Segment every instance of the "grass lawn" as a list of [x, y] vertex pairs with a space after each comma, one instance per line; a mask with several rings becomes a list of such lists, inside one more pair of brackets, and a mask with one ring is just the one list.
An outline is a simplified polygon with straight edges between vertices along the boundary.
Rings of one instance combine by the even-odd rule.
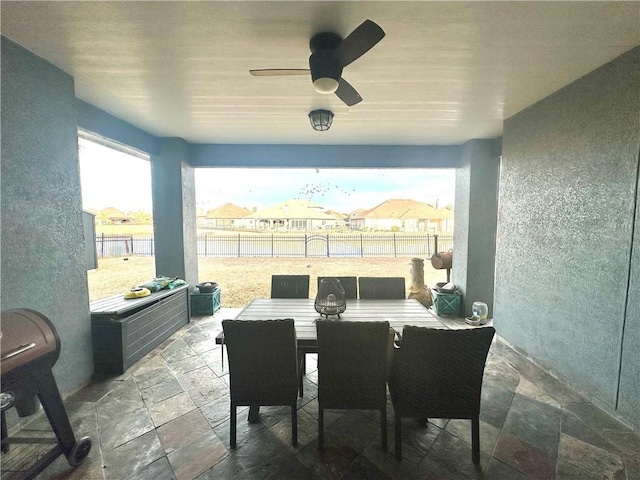
[[[244, 257], [223, 258], [199, 257], [199, 282], [216, 281], [221, 287], [221, 302], [223, 307], [242, 307], [255, 298], [268, 298], [270, 294], [270, 279], [272, 274], [307, 274], [311, 275], [310, 286], [310, 299], [316, 296], [318, 276], [396, 276], [405, 277], [408, 291], [410, 278], [410, 258], [262, 258]], [[98, 259], [98, 269], [88, 272], [90, 302], [109, 296], [123, 293], [135, 286], [155, 276], [154, 257], [111, 258]], [[446, 271], [433, 269], [428, 259], [425, 263], [425, 282], [428, 287], [446, 279]]]

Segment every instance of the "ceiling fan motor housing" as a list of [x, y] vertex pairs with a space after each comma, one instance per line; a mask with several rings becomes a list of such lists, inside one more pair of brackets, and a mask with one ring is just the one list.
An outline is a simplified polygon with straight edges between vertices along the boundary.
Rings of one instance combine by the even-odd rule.
[[310, 49], [312, 53], [309, 59], [309, 64], [314, 87], [318, 92], [327, 94], [334, 93], [338, 86], [342, 73], [342, 67], [338, 58], [333, 55], [334, 50], [342, 43], [342, 39], [339, 35], [328, 32], [323, 32], [313, 36], [310, 41]]
[[310, 41], [310, 49], [312, 53], [322, 50], [329, 50], [333, 51], [342, 43], [343, 39], [338, 35], [334, 33], [328, 32], [321, 32], [313, 36]]
[[[317, 90], [321, 93], [332, 93], [337, 89], [342, 73], [342, 68], [338, 60], [332, 56], [332, 50], [320, 50], [313, 53], [312, 54], [309, 59], [309, 63], [312, 79]], [[321, 91], [322, 89], [317, 83], [324, 83], [322, 79], [331, 79], [335, 81], [335, 89], [328, 91]]]

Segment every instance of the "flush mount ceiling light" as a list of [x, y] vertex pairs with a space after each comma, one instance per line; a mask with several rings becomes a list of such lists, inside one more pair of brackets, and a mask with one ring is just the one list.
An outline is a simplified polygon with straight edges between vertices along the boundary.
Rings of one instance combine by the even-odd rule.
[[329, 77], [319, 77], [313, 81], [314, 88], [316, 92], [323, 94], [329, 94], [334, 93], [338, 89], [339, 83], [337, 79]]
[[309, 117], [312, 128], [317, 131], [327, 131], [331, 126], [334, 115], [331, 111], [325, 110], [320, 109], [309, 112]]

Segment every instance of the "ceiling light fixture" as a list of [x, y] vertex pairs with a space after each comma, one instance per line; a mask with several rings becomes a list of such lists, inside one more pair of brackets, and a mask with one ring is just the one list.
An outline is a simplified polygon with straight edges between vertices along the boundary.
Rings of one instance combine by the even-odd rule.
[[331, 126], [334, 115], [331, 111], [325, 110], [320, 109], [309, 112], [309, 117], [312, 128], [317, 131], [327, 131]]
[[329, 77], [321, 77], [314, 80], [313, 83], [315, 91], [322, 94], [329, 94], [334, 93], [338, 89], [339, 83], [336, 79]]

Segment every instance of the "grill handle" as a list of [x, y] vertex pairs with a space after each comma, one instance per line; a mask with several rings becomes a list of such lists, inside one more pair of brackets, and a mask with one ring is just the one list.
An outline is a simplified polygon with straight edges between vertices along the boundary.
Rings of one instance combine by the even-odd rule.
[[24, 352], [33, 348], [37, 345], [33, 342], [28, 344], [23, 345], [12, 351], [4, 355], [0, 358], [3, 361], [13, 357]]

